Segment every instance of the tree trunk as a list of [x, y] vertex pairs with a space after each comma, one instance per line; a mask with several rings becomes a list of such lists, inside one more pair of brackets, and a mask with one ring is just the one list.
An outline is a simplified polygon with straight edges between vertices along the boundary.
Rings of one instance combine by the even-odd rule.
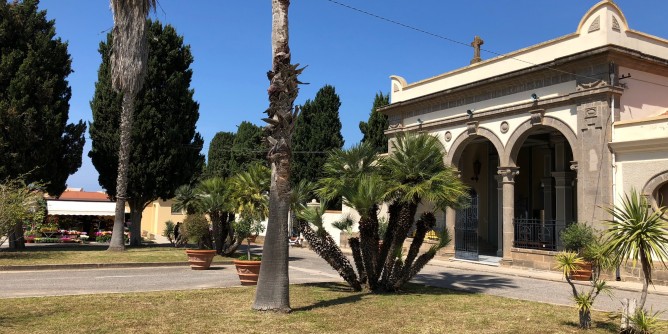
[[357, 274], [359, 278], [359, 282], [362, 284], [366, 284], [368, 280], [367, 279], [367, 274], [364, 265], [362, 256], [361, 245], [360, 241], [358, 237], [352, 237], [347, 240], [351, 249], [354, 262], [357, 270]]
[[591, 328], [591, 312], [589, 311], [579, 310], [579, 324], [580, 328], [584, 329], [588, 329]]
[[645, 302], [647, 297], [649, 284], [651, 283], [651, 267], [649, 263], [649, 259], [645, 255], [645, 249], [639, 249], [641, 266], [643, 273], [643, 285], [642, 289], [641, 298], [638, 304], [638, 307], [640, 310], [644, 309]]
[[127, 193], [127, 187], [129, 167], [129, 162], [131, 146], [131, 134], [134, 105], [134, 96], [130, 94], [124, 94], [123, 96], [121, 116], [119, 154], [118, 171], [116, 187], [116, 199], [115, 216], [111, 239], [108, 251], [125, 251], [124, 236], [125, 214], [125, 205]]
[[26, 249], [24, 235], [23, 226], [23, 222], [17, 222], [13, 227], [10, 232], [8, 236], [9, 242], [9, 248], [15, 250], [21, 250]]
[[300, 231], [308, 242], [311, 248], [327, 262], [332, 268], [336, 270], [343, 279], [356, 291], [361, 291], [362, 289], [351, 263], [348, 259], [342, 252], [329, 233], [325, 231], [323, 236], [318, 236], [316, 232], [312, 229], [308, 223], [304, 221], [297, 222]]
[[291, 139], [294, 127], [294, 121], [298, 113], [296, 109], [293, 114], [293, 105], [298, 93], [298, 76], [302, 71], [290, 63], [291, 59], [288, 41], [288, 16], [289, 0], [272, 0], [272, 70], [267, 74], [270, 81], [268, 92], [270, 104], [266, 112], [269, 116], [263, 120], [269, 124], [266, 129], [268, 142], [271, 146], [267, 156], [271, 166], [271, 178], [268, 225], [263, 251], [263, 257], [253, 309], [290, 312], [289, 296], [288, 251], [288, 219], [291, 193], [290, 184]]
[[367, 283], [369, 290], [373, 291], [377, 288], [378, 278], [376, 274], [378, 251], [378, 242], [377, 235], [378, 225], [377, 218], [375, 214], [360, 218], [359, 224], [360, 234], [361, 253], [364, 267], [367, 277]]
[[383, 243], [380, 249], [380, 253], [378, 257], [378, 265], [376, 271], [376, 276], [380, 278], [384, 268], [383, 264], [385, 264], [394, 238], [394, 231], [398, 223], [398, 221], [400, 206], [395, 202], [390, 205], [388, 209], [389, 215], [388, 225], [383, 239]]
[[227, 218], [227, 213], [223, 212], [222, 214], [219, 212], [210, 212], [209, 216], [211, 220], [213, 238], [216, 254], [223, 255], [224, 243], [227, 231], [222, 226], [227, 222], [223, 220]]
[[412, 225], [417, 208], [417, 203], [401, 203], [398, 213], [398, 218], [396, 223], [396, 227], [393, 232], [393, 238], [388, 255], [385, 261], [384, 270], [381, 281], [381, 285], [388, 286], [388, 282], [391, 281], [389, 277], [398, 270], [395, 260], [397, 255], [401, 249], [406, 238], [409, 230]]
[[272, 174], [269, 203], [268, 227], [264, 242], [262, 264], [260, 271], [253, 309], [265, 311], [269, 310], [283, 312], [290, 312], [289, 289], [289, 278], [288, 265], [289, 261], [288, 238], [288, 217], [290, 206], [290, 159], [286, 157], [272, 163]]
[[129, 246], [141, 246], [142, 238], [141, 234], [142, 230], [141, 227], [141, 223], [143, 211], [148, 203], [141, 199], [130, 199], [128, 202], [130, 209], [131, 223], [129, 229]]

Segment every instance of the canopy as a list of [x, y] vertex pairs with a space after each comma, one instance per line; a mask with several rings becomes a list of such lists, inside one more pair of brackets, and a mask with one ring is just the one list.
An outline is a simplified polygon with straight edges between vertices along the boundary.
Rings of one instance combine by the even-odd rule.
[[49, 215], [74, 215], [81, 216], [85, 215], [96, 216], [115, 216], [115, 202], [107, 201], [102, 202], [86, 201], [69, 201], [47, 200], [47, 209]]

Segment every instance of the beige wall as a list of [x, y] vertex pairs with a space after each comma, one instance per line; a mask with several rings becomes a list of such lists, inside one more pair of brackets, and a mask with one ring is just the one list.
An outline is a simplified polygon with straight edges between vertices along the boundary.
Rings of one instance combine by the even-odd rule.
[[142, 233], [145, 231], [156, 236], [161, 236], [165, 226], [165, 222], [169, 220], [173, 221], [174, 223], [181, 222], [185, 219], [185, 214], [178, 213], [174, 214], [171, 212], [172, 200], [164, 201], [158, 200], [149, 204], [144, 210], [142, 214]]
[[626, 87], [620, 101], [621, 105], [619, 119], [620, 121], [637, 120], [658, 116], [668, 110], [668, 98], [666, 95], [666, 86], [668, 86], [668, 78], [663, 76], [656, 75], [649, 73], [621, 67], [619, 69], [620, 75], [626, 75], [630, 74], [632, 78], [622, 80]]

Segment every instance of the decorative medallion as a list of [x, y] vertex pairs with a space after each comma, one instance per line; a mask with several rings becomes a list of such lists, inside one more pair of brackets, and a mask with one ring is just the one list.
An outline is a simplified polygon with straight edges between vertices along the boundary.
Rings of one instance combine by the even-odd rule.
[[508, 122], [504, 121], [503, 121], [500, 126], [500, 129], [501, 133], [505, 134], [506, 133], [509, 131], [509, 126]]
[[444, 138], [446, 142], [450, 142], [452, 138], [452, 135], [450, 131], [447, 131], [444, 136]]

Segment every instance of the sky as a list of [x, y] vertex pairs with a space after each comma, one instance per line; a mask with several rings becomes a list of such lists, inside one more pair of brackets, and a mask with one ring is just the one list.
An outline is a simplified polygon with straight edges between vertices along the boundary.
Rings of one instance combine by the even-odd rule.
[[[301, 86], [296, 105], [313, 98], [318, 90], [327, 84], [333, 85], [341, 100], [340, 116], [345, 148], [358, 143], [362, 137], [358, 124], [368, 119], [376, 92], [389, 93], [391, 75], [400, 75], [410, 83], [469, 65], [473, 52], [469, 44], [477, 34], [484, 40], [482, 58], [487, 59], [575, 32], [581, 19], [597, 0], [475, 0], [459, 1], [427, 0], [335, 0], [292, 0], [289, 16], [292, 62], [307, 66], [300, 79], [308, 85]], [[207, 153], [210, 140], [219, 131], [235, 132], [238, 125], [245, 120], [259, 125], [268, 106], [266, 73], [271, 67], [271, 0], [159, 0], [158, 9], [150, 15], [164, 24], [171, 24], [190, 46], [194, 57], [192, 87], [195, 92], [194, 98], [200, 105], [197, 129], [205, 141], [203, 153]], [[55, 20], [57, 36], [68, 43], [74, 72], [67, 78], [73, 91], [70, 103], [70, 121], [93, 121], [90, 106], [101, 58], [97, 49], [114, 23], [108, 0], [41, 0], [39, 8], [47, 11], [47, 18]], [[668, 0], [617, 0], [618, 4], [627, 18], [630, 28], [668, 39], [668, 26], [665, 22], [665, 15], [668, 11]], [[88, 135], [81, 168], [66, 181], [69, 187], [82, 187], [88, 191], [102, 190], [97, 181], [98, 175], [87, 155], [91, 146]], [[348, 5], [384, 18], [439, 36], [435, 36], [386, 21], [340, 5]]]

